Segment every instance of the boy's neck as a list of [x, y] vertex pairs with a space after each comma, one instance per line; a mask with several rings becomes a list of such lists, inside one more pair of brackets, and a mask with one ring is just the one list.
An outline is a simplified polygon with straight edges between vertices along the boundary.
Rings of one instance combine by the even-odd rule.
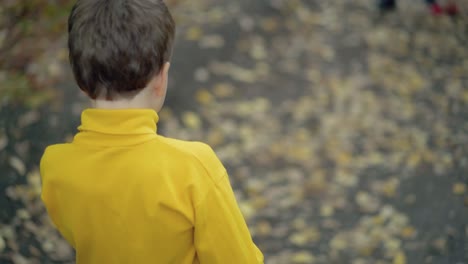
[[146, 104], [142, 102], [136, 102], [132, 100], [129, 100], [121, 99], [119, 100], [111, 100], [113, 101], [105, 100], [93, 100], [93, 106], [94, 108], [107, 109], [124, 109], [143, 108], [152, 108]]
[[92, 101], [93, 108], [106, 109], [153, 109], [158, 112], [160, 108], [157, 104], [149, 94], [151, 90], [145, 88], [137, 94], [132, 98], [119, 97], [112, 100], [98, 99]]

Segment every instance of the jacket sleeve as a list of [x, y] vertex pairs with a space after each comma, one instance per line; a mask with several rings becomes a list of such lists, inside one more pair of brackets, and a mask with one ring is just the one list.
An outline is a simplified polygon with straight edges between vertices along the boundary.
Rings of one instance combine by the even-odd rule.
[[[70, 243], [72, 247], [75, 247], [72, 232], [64, 227], [63, 222], [59, 213], [58, 206], [59, 208], [57, 194], [55, 190], [53, 181], [48, 177], [47, 173], [50, 168], [49, 157], [48, 153], [51, 152], [46, 150], [40, 162], [40, 172], [42, 185], [41, 188], [41, 199], [45, 207], [50, 218], [55, 226], [65, 239]], [[48, 150], [51, 148], [49, 146]]]
[[263, 263], [264, 260], [261, 252], [254, 243], [252, 239], [245, 221], [237, 204], [228, 176], [225, 172], [223, 177], [215, 182], [203, 200], [195, 209], [195, 225], [194, 238], [197, 255], [201, 264], [232, 263], [254, 264]]

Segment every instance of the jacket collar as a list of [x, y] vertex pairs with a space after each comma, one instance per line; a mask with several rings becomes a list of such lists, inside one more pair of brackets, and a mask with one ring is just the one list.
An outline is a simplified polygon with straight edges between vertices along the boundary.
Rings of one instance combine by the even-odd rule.
[[147, 109], [120, 109], [114, 110], [89, 108], [83, 111], [81, 117], [81, 124], [78, 128], [79, 132], [74, 139], [74, 143], [83, 143], [93, 145], [104, 145], [108, 146], [117, 145], [131, 145], [141, 143], [156, 137], [157, 129], [157, 123], [159, 119], [158, 115], [155, 110]]

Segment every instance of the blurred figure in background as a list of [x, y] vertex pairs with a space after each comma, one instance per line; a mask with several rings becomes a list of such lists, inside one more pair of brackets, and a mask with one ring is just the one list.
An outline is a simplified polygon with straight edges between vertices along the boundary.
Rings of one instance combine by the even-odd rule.
[[[452, 16], [456, 15], [458, 12], [458, 8], [454, 1], [448, 1], [448, 3], [443, 7], [436, 1], [438, 0], [425, 0], [425, 2], [428, 6], [430, 10], [433, 15], [440, 15], [445, 13]], [[396, 0], [378, 0], [378, 6], [379, 8], [382, 12], [394, 10], [396, 7]]]

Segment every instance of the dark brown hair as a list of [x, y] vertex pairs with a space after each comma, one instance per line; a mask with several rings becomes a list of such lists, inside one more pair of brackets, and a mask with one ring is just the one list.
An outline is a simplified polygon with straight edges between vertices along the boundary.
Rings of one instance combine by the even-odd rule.
[[153, 77], [160, 72], [165, 62], [170, 61], [175, 30], [175, 23], [167, 7], [162, 0], [78, 0], [71, 11], [68, 22], [68, 35], [69, 58], [75, 78], [79, 87], [93, 99], [103, 97], [111, 101], [115, 95], [132, 95], [144, 88]]

